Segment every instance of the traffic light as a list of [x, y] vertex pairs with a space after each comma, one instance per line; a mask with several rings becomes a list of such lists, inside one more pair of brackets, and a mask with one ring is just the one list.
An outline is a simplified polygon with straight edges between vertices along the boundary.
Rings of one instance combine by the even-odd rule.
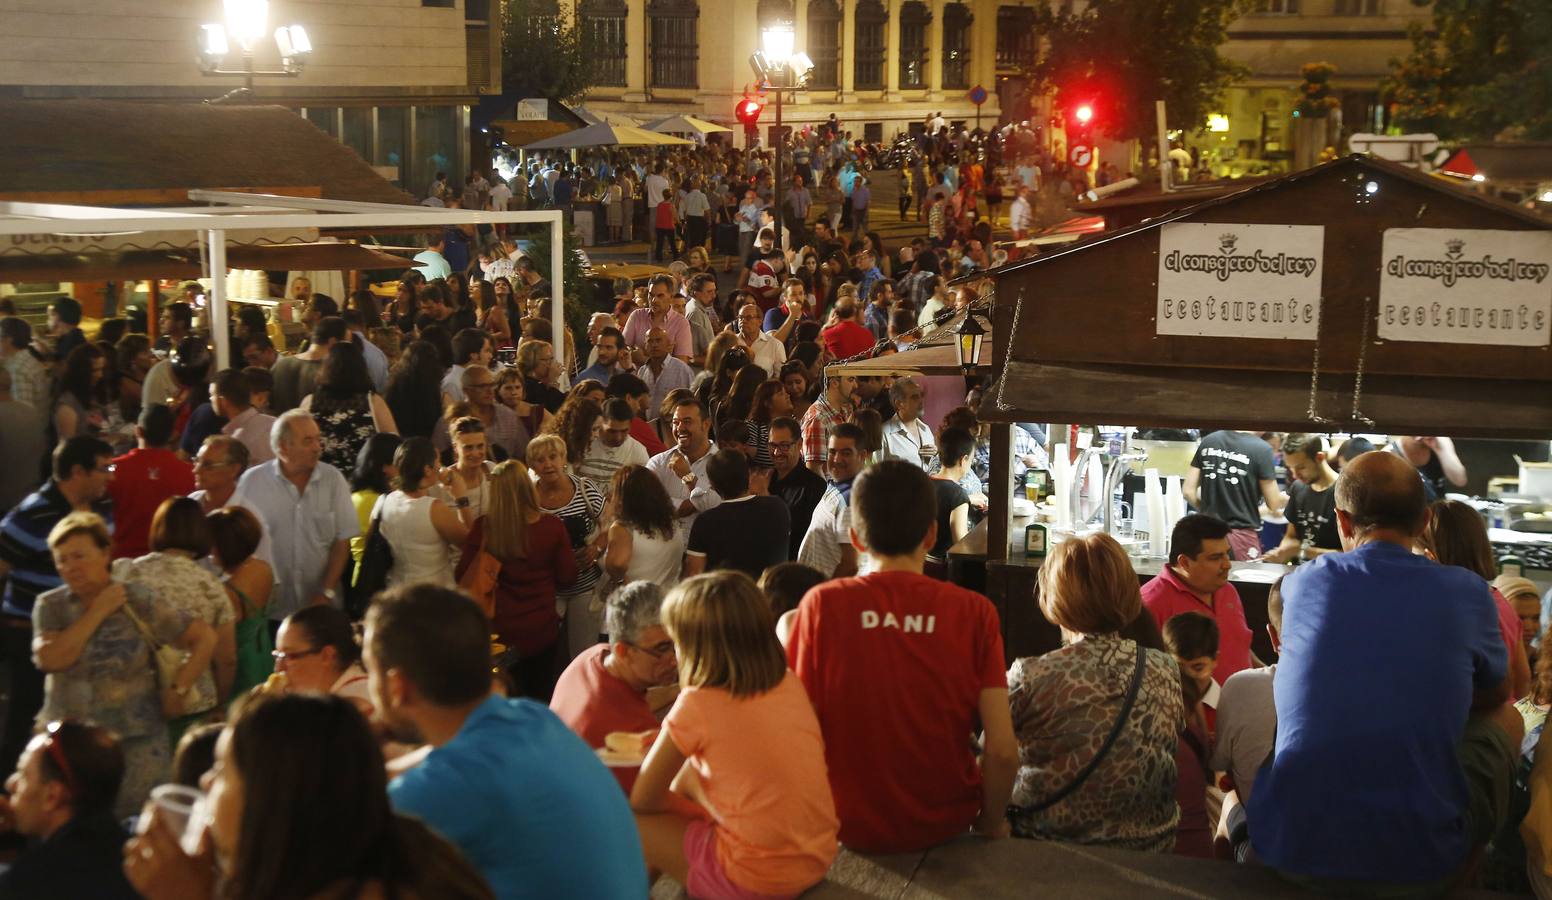
[[735, 117], [741, 123], [747, 126], [752, 126], [757, 123], [763, 109], [763, 103], [754, 97], [746, 96], [735, 105]]

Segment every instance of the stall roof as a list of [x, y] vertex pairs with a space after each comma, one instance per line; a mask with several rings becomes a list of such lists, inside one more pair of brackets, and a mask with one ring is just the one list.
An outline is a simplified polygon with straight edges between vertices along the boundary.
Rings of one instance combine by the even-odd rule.
[[1163, 192], [1157, 184], [1144, 184], [1098, 200], [1073, 204], [1070, 208], [1076, 213], [1102, 216], [1107, 229], [1119, 229], [1205, 201], [1229, 195], [1265, 182], [1263, 176], [1181, 185], [1168, 192]]
[[[1460, 232], [1472, 253], [1502, 255], [1489, 236], [1470, 241], [1472, 231], [1490, 233], [1552, 230], [1552, 222], [1528, 211], [1400, 165], [1369, 157], [1352, 156], [1261, 184], [987, 273], [998, 282], [994, 326], [1000, 336], [993, 403], [983, 406], [984, 418], [996, 421], [1119, 421], [1137, 425], [1238, 427], [1325, 431], [1362, 424], [1364, 431], [1471, 436], [1552, 436], [1552, 356], [1548, 347], [1458, 343], [1379, 335], [1377, 326], [1387, 233], [1395, 229], [1444, 229]], [[1200, 224], [1228, 239], [1237, 228], [1323, 226], [1317, 323], [1309, 338], [1251, 339], [1243, 325], [1177, 332], [1159, 327], [1162, 229], [1174, 223]]]
[[[876, 376], [933, 375], [955, 375], [962, 374], [953, 330], [962, 315], [935, 329], [909, 350], [854, 361], [833, 363], [825, 367], [825, 374], [829, 376], [845, 374], [861, 377]], [[983, 315], [977, 315], [977, 319], [987, 332], [977, 359], [977, 367], [989, 367], [994, 357], [992, 336], [989, 323]]]
[[[271, 190], [287, 187], [315, 187], [328, 199], [410, 204], [415, 200], [384, 179], [353, 151], [290, 110], [279, 106], [148, 103], [107, 100], [34, 100], [0, 99], [0, 118], [6, 137], [0, 144], [0, 199], [81, 201], [93, 192], [162, 189], [261, 187]], [[62, 135], [90, 136], [83, 140], [61, 140]]]
[[1443, 173], [1468, 179], [1478, 175], [1489, 181], [1539, 183], [1552, 181], [1552, 142], [1514, 142], [1465, 144], [1456, 149], [1438, 170]]

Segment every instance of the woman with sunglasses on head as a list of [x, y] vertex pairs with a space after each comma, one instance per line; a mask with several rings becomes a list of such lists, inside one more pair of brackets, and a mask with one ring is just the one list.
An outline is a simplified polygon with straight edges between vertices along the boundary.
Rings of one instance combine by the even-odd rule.
[[5, 784], [8, 797], [0, 803], [0, 832], [10, 832], [28, 839], [27, 849], [0, 873], [0, 897], [28, 900], [48, 898], [93, 898], [97, 900], [130, 900], [137, 897], [122, 871], [122, 846], [129, 836], [113, 814], [114, 799], [124, 775], [124, 758], [117, 740], [107, 728], [71, 720], [51, 721], [43, 732], [33, 737]]
[[491, 900], [494, 896], [487, 884], [451, 845], [415, 819], [395, 814], [389, 804], [384, 757], [366, 720], [338, 697], [297, 696], [266, 698], [249, 703], [217, 740], [215, 765], [202, 779], [208, 797], [209, 825], [195, 855], [187, 854], [159, 808], [151, 810], [151, 827], [124, 846], [123, 869], [130, 882], [145, 900], [391, 900]]

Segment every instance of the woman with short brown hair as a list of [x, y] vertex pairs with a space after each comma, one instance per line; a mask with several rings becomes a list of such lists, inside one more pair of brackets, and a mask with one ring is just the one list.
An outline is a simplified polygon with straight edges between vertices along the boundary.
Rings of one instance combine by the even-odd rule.
[[1173, 849], [1179, 812], [1175, 796], [1177, 734], [1184, 718], [1177, 662], [1165, 652], [1144, 648], [1119, 634], [1142, 610], [1138, 579], [1119, 543], [1105, 533], [1093, 533], [1058, 542], [1040, 570], [1038, 603], [1044, 616], [1062, 629], [1065, 646], [1042, 656], [1016, 660], [1008, 675], [1011, 710], [1020, 749], [1020, 764], [1010, 806], [1013, 833], [1020, 837], [1048, 839], [1165, 853]]

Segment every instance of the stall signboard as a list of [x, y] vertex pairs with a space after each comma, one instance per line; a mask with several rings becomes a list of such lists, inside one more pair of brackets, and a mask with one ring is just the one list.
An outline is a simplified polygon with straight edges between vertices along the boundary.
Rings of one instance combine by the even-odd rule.
[[1395, 228], [1384, 231], [1376, 334], [1380, 339], [1436, 343], [1545, 347], [1552, 341], [1552, 232], [1542, 231], [1434, 228]]
[[1156, 334], [1211, 337], [1295, 340], [1316, 340], [1321, 312], [1324, 225], [1263, 225], [1190, 222], [1165, 224], [1159, 228]]

